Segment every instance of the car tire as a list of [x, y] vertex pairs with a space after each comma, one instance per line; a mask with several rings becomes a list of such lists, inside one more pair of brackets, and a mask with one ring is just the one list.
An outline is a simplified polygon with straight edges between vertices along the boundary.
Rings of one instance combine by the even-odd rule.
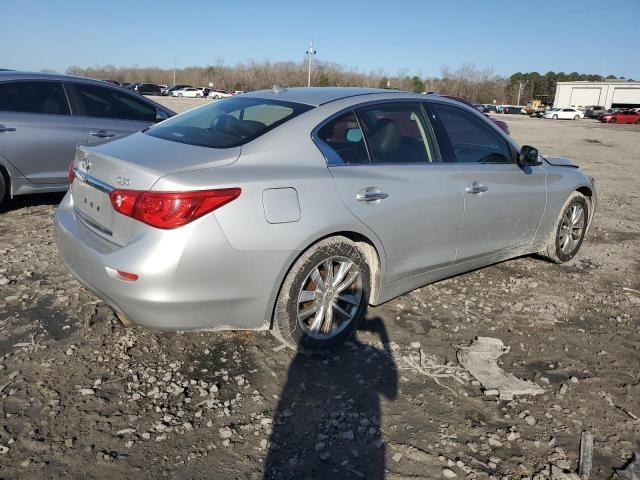
[[615, 118], [611, 118], [609, 121], [609, 123], [615, 124], [616, 122], [617, 124], [617, 119]]
[[181, 93], [180, 93], [176, 96], [181, 97], [184, 95]]
[[570, 261], [577, 253], [581, 246], [589, 224], [589, 203], [586, 197], [582, 194], [578, 192], [573, 192], [566, 201], [556, 222], [553, 229], [550, 233], [545, 250], [539, 253], [545, 258], [554, 263], [564, 263]]
[[[321, 241], [311, 247], [298, 258], [286, 276], [277, 298], [274, 310], [272, 334], [291, 349], [305, 352], [313, 352], [327, 350], [337, 346], [356, 331], [366, 313], [371, 285], [371, 276], [365, 253], [352, 241], [344, 237], [332, 237]], [[331, 279], [330, 286], [325, 286], [328, 275]], [[324, 315], [329, 310], [331, 315]]]
[[580, 118], [579, 114], [578, 116], [577, 114], [575, 117], [574, 115], [574, 120], [579, 120]]
[[200, 98], [203, 96], [200, 94], [196, 94], [196, 98]]
[[552, 118], [555, 120], [558, 120], [558, 115], [556, 114], [554, 114]]
[[634, 122], [636, 125], [640, 125], [640, 119], [639, 119]]
[[0, 169], [0, 206], [2, 205], [7, 195], [7, 183], [5, 177], [1, 168]]

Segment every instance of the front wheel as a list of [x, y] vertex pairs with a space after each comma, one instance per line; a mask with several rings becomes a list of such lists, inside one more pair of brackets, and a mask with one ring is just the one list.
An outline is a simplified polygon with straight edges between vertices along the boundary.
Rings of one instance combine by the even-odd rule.
[[179, 92], [178, 97], [182, 97], [183, 95], [184, 94], [180, 93]]
[[554, 114], [552, 118], [555, 120], [559, 119], [558, 118], [558, 115]]
[[574, 115], [574, 120], [579, 120], [580, 118], [579, 114], [578, 116], [577, 114], [575, 117]]
[[573, 192], [567, 200], [554, 227], [549, 236], [546, 249], [540, 254], [554, 263], [563, 263], [572, 259], [577, 253], [581, 246], [588, 226], [589, 218], [589, 204], [585, 196], [578, 192]]
[[370, 290], [370, 269], [363, 252], [355, 243], [344, 237], [333, 237], [321, 241], [307, 250], [294, 264], [284, 280], [276, 302], [273, 321], [273, 334], [280, 340], [291, 348], [306, 351], [316, 351], [335, 347], [356, 331], [366, 312]]
[[617, 119], [615, 118], [611, 118], [609, 122], [610, 123], [614, 124], [617, 123]]
[[200, 94], [196, 94], [196, 98], [200, 98], [203, 96]]

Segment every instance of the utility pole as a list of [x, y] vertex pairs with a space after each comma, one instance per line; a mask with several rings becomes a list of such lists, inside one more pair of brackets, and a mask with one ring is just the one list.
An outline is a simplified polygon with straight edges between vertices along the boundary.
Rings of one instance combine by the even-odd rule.
[[175, 57], [173, 57], [173, 85], [177, 84], [176, 83], [176, 72], [175, 61]]
[[517, 100], [516, 104], [519, 105], [520, 103], [520, 99], [522, 87], [522, 83], [520, 81], [519, 84]]
[[308, 55], [308, 87], [312, 86], [311, 85], [311, 73], [313, 60], [313, 56], [317, 53], [315, 49], [314, 51], [313, 45], [313, 41], [311, 41], [309, 47], [305, 53]]

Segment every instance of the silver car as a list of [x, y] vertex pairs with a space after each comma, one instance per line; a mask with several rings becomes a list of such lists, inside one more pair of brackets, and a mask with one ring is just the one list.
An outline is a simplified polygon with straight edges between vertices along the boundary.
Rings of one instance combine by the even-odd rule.
[[269, 329], [289, 346], [310, 349], [334, 346], [356, 330], [369, 305], [376, 305], [428, 283], [520, 255], [538, 252], [555, 262], [570, 261], [580, 247], [597, 205], [593, 180], [566, 159], [542, 157], [533, 146], [520, 147], [477, 110], [447, 98], [373, 89], [341, 88], [274, 88], [220, 101], [186, 112], [138, 134], [97, 147], [79, 147], [72, 173], [74, 182], [55, 215], [60, 254], [73, 275], [112, 307], [121, 319], [150, 327], [175, 330], [236, 328]]
[[0, 73], [0, 203], [8, 196], [42, 192], [63, 191], [67, 189], [67, 169], [74, 156], [77, 144], [104, 142], [142, 130], [150, 125], [175, 115], [171, 110], [107, 82], [63, 75], [6, 71]]

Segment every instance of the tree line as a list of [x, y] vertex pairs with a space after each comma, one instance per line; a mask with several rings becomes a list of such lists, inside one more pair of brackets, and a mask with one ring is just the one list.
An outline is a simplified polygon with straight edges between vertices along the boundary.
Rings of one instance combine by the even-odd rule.
[[[603, 79], [601, 75], [557, 72], [540, 73], [536, 72], [518, 72], [507, 78], [495, 74], [491, 67], [479, 68], [473, 64], [464, 64], [454, 70], [447, 66], [442, 67], [438, 77], [427, 77], [409, 74], [409, 69], [402, 70], [395, 75], [388, 75], [383, 70], [366, 72], [331, 62], [315, 61], [311, 80], [312, 86], [350, 86], [386, 88], [417, 92], [431, 92], [462, 97], [473, 103], [515, 104], [519, 96], [521, 104], [547, 94], [552, 102], [557, 82], [562, 81], [588, 80], [595, 81]], [[274, 85], [289, 87], [307, 86], [307, 65], [305, 61], [297, 62], [253, 62], [239, 63], [232, 66], [225, 65], [223, 59], [218, 58], [214, 63], [206, 66], [192, 66], [175, 70], [175, 83], [206, 87], [211, 83], [215, 88], [250, 91], [270, 88]], [[113, 65], [94, 66], [85, 68], [73, 65], [66, 70], [67, 74], [100, 79], [132, 83], [151, 83], [168, 85], [174, 83], [174, 69], [154, 67], [117, 67]], [[617, 78], [611, 75], [606, 78]]]

